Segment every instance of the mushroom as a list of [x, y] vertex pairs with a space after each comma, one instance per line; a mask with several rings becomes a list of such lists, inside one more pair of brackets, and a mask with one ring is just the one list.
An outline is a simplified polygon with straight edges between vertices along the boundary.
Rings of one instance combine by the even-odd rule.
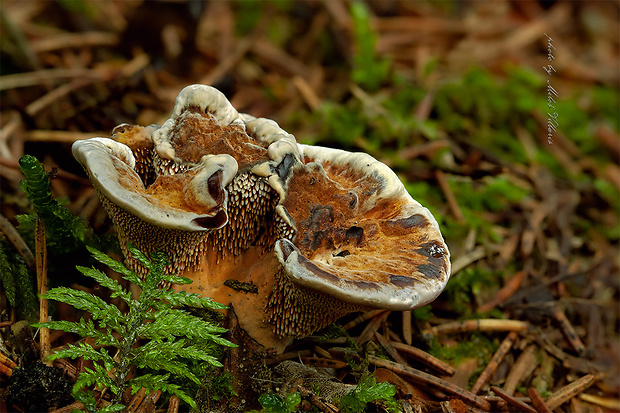
[[[392, 169], [366, 154], [299, 144], [273, 121], [238, 113], [220, 91], [205, 85], [191, 85], [179, 92], [171, 117], [161, 126], [118, 125], [110, 138], [95, 138], [74, 142], [73, 154], [85, 169], [115, 225], [129, 267], [141, 274], [146, 270], [126, 252], [128, 240], [146, 253], [163, 249], [172, 261], [166, 271], [190, 277], [194, 283], [181, 287], [233, 306], [242, 328], [262, 345], [281, 351], [295, 337], [306, 336], [352, 311], [376, 308], [408, 310], [430, 303], [443, 289], [450, 276], [449, 252], [434, 216], [410, 196]], [[234, 285], [253, 285], [251, 292]]]

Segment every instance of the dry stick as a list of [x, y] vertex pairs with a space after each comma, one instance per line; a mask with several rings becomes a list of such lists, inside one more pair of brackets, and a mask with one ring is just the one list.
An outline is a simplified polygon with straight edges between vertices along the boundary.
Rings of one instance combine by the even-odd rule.
[[491, 389], [495, 394], [503, 399], [508, 403], [516, 407], [521, 411], [529, 413], [537, 413], [535, 409], [517, 399], [496, 386], [492, 386]]
[[594, 374], [589, 374], [578, 379], [559, 390], [550, 395], [545, 401], [547, 405], [552, 411], [573, 397], [577, 395], [592, 385], [598, 379]]
[[451, 268], [451, 274], [454, 275], [474, 262], [486, 256], [486, 252], [484, 246], [478, 246], [473, 250], [453, 260]]
[[522, 379], [530, 375], [536, 367], [536, 360], [537, 346], [533, 344], [525, 348], [514, 364], [505, 381], [503, 389], [507, 394], [513, 395], [518, 385]]
[[323, 412], [330, 413], [338, 413], [339, 409], [323, 400], [312, 391], [300, 385], [297, 388], [303, 398], [309, 400], [312, 404], [318, 408]]
[[347, 367], [348, 363], [344, 361], [336, 360], [331, 358], [309, 357], [301, 357], [300, 359], [304, 365], [312, 367], [316, 367], [336, 369], [341, 369]]
[[112, 77], [114, 72], [111, 68], [105, 69], [66, 69], [48, 69], [22, 73], [0, 76], [0, 91], [24, 87], [41, 85], [51, 81], [57, 80], [81, 78], [85, 78], [97, 80], [107, 80]]
[[70, 82], [62, 85], [52, 90], [48, 93], [37, 99], [25, 107], [25, 111], [29, 116], [34, 117], [39, 112], [65, 96], [75, 91], [76, 90], [91, 84], [97, 81], [97, 79], [77, 78]]
[[404, 340], [408, 345], [412, 345], [412, 323], [411, 325], [412, 314], [411, 310], [407, 310], [409, 311], [403, 311], [402, 314], [402, 332]]
[[405, 344], [392, 341], [391, 344], [396, 350], [403, 351], [417, 360], [438, 371], [443, 375], [453, 376], [455, 373], [455, 369], [451, 366], [426, 352], [414, 347]]
[[387, 310], [383, 310], [379, 309], [380, 310], [374, 310], [365, 312], [351, 321], [344, 325], [343, 328], [344, 330], [348, 330], [361, 323], [369, 319], [374, 317], [383, 312]]
[[33, 51], [38, 53], [51, 51], [61, 49], [80, 47], [103, 46], [113, 46], [118, 44], [119, 37], [117, 34], [108, 32], [96, 32], [92, 32], [70, 33], [58, 34], [52, 37], [32, 41], [31, 43]]
[[606, 398], [598, 396], [591, 394], [583, 393], [579, 395], [579, 398], [586, 402], [593, 404], [610, 409], [618, 411], [620, 410], [620, 399]]
[[223, 60], [201, 79], [199, 83], [206, 84], [214, 84], [221, 80], [226, 74], [232, 70], [239, 60], [247, 53], [252, 44], [251, 38], [247, 37], [240, 40], [232, 53], [224, 58]]
[[525, 271], [520, 271], [512, 277], [506, 284], [502, 289], [500, 289], [490, 301], [480, 306], [477, 311], [479, 313], [484, 313], [489, 311], [495, 308], [499, 304], [503, 303], [517, 291], [525, 277], [526, 273]]
[[[36, 255], [36, 270], [38, 291], [40, 296], [40, 311], [39, 322], [46, 322], [48, 317], [48, 309], [47, 300], [41, 296], [47, 293], [47, 257], [46, 238], [45, 225], [41, 218], [37, 216], [36, 225], [35, 247]], [[51, 352], [50, 333], [49, 328], [40, 328], [40, 346], [42, 359], [47, 365], [51, 366], [52, 362], [45, 361]]]
[[327, 359], [333, 359], [333, 357], [328, 351], [317, 345], [315, 345], [313, 349], [314, 352], [320, 356]]
[[569, 342], [573, 348], [579, 355], [583, 355], [586, 350], [585, 346], [577, 334], [574, 328], [562, 310], [556, 305], [553, 309], [553, 315], [555, 319], [559, 322], [561, 329]]
[[180, 401], [178, 397], [174, 395], [170, 397], [169, 402], [169, 406], [167, 410], [167, 413], [177, 413], [179, 409]]
[[384, 336], [377, 332], [374, 332], [374, 335], [378, 342], [397, 363], [407, 366], [409, 364], [405, 360], [396, 350]]
[[0, 374], [3, 374], [7, 376], [7, 377], [11, 377], [13, 369], [4, 364], [0, 364]]
[[49, 142], [72, 143], [77, 140], [88, 139], [94, 136], [106, 136], [107, 132], [85, 132], [65, 131], [43, 130], [32, 130], [24, 133], [24, 140], [31, 142]]
[[517, 337], [517, 333], [515, 331], [511, 331], [503, 341], [489, 363], [479, 377], [473, 386], [472, 385], [471, 392], [474, 394], [476, 394], [481, 390], [484, 385], [494, 373], [505, 356], [511, 348], [514, 342]]
[[146, 395], [146, 389], [147, 388], [143, 387], [138, 390], [138, 391], [132, 398], [127, 408], [127, 411], [131, 412], [135, 412], [139, 407], [143, 401]]
[[468, 332], [475, 331], [525, 331], [529, 328], [529, 324], [523, 321], [515, 320], [485, 319], [481, 319], [477, 320], [469, 320], [458, 322], [451, 322], [433, 327], [424, 332], [435, 336], [443, 334]]
[[542, 398], [538, 392], [534, 387], [528, 387], [528, 395], [529, 395], [533, 405], [537, 412], [538, 413], [552, 413], [551, 409], [547, 405]]
[[0, 365], [8, 366], [8, 367], [12, 369], [16, 367], [17, 366], [15, 362], [11, 359], [0, 352]]
[[149, 393], [144, 399], [140, 407], [136, 411], [136, 413], [140, 413], [153, 412], [156, 403], [162, 394], [162, 390], [157, 390], [157, 391]]
[[370, 340], [373, 335], [387, 318], [391, 311], [385, 311], [378, 315], [370, 321], [360, 335], [355, 341], [356, 345], [360, 345]]
[[316, 111], [321, 105], [321, 100], [307, 81], [301, 76], [295, 75], [292, 80], [293, 84], [296, 88], [300, 94], [303, 99], [312, 111]]
[[25, 260], [27, 267], [34, 270], [36, 265], [34, 256], [29, 248], [16, 229], [4, 215], [0, 214], [0, 230], [4, 233], [8, 240], [15, 248], [20, 255]]
[[82, 403], [80, 402], [74, 402], [74, 403], [55, 410], [50, 411], [49, 413], [67, 413], [76, 410], [82, 411], [84, 407]]
[[402, 365], [370, 355], [368, 359], [371, 364], [389, 369], [395, 373], [407, 376], [413, 381], [429, 385], [434, 387], [446, 393], [452, 394], [467, 403], [472, 404], [486, 411], [490, 411], [491, 407], [489, 402], [482, 398], [473, 394], [466, 390], [453, 384], [432, 375], [410, 367]]
[[440, 169], [435, 171], [436, 178], [445, 196], [451, 210], [455, 218], [459, 222], [464, 222], [464, 217], [460, 208], [446, 178], [444, 173]]
[[276, 364], [281, 362], [287, 360], [297, 359], [301, 357], [311, 356], [313, 351], [309, 350], [304, 350], [285, 353], [271, 358], [257, 360], [253, 360], [242, 363], [245, 366], [249, 366], [257, 364], [261, 364], [263, 363], [267, 365]]

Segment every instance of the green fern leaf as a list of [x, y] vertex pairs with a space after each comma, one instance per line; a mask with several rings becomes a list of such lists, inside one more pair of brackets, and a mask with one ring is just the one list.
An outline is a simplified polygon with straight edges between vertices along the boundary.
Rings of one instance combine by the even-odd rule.
[[20, 186], [32, 203], [35, 211], [45, 223], [48, 243], [48, 247], [52, 247], [63, 253], [74, 250], [83, 244], [86, 232], [86, 225], [79, 217], [75, 216], [66, 208], [51, 198], [51, 187], [49, 178], [42, 164], [34, 157], [30, 155], [24, 155], [19, 161], [21, 170], [25, 177], [25, 181], [20, 182]]

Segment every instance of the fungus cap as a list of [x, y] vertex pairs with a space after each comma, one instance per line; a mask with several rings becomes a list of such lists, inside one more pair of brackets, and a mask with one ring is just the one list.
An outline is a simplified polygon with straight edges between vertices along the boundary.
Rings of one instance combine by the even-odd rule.
[[397, 310], [407, 310], [424, 305], [431, 301], [443, 290], [450, 274], [449, 253], [436, 221], [430, 212], [411, 197], [393, 170], [366, 154], [299, 144], [303, 165], [295, 168], [289, 181], [287, 197], [282, 205], [297, 224], [297, 241], [282, 239], [275, 244], [275, 253], [292, 283], [330, 295], [352, 305]]
[[[225, 187], [236, 173], [236, 162], [229, 155], [220, 155], [204, 159], [184, 180], [169, 180], [168, 185], [160, 185], [158, 191], [147, 189], [139, 175], [134, 169], [136, 162], [131, 150], [128, 146], [109, 138], [94, 138], [75, 142], [72, 147], [73, 155], [85, 168], [91, 181], [97, 190], [114, 204], [144, 221], [162, 228], [189, 231], [203, 231], [209, 229], [220, 228], [227, 223]], [[184, 208], [174, 204], [169, 197], [181, 184], [185, 189], [183, 196], [192, 204], [192, 209]]]

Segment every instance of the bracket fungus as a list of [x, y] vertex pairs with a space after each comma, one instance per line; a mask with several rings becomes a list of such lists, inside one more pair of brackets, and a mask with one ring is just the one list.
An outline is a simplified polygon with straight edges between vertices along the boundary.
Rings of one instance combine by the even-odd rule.
[[[76, 159], [82, 164], [117, 229], [122, 248], [130, 241], [145, 253], [163, 249], [172, 261], [167, 271], [191, 278], [193, 283], [183, 287], [234, 307], [241, 328], [261, 344], [281, 350], [294, 337], [308, 335], [349, 312], [374, 308], [408, 310], [430, 303], [443, 289], [450, 275], [450, 255], [437, 223], [429, 211], [411, 197], [392, 169], [366, 154], [299, 144], [273, 121], [238, 113], [221, 92], [209, 86], [194, 85], [184, 88], [178, 96], [171, 116], [162, 126], [118, 125], [110, 138], [94, 138], [75, 142], [72, 149]], [[145, 270], [124, 251], [128, 266], [140, 274]], [[238, 284], [251, 283], [254, 288], [247, 291], [233, 287], [231, 280]]]

